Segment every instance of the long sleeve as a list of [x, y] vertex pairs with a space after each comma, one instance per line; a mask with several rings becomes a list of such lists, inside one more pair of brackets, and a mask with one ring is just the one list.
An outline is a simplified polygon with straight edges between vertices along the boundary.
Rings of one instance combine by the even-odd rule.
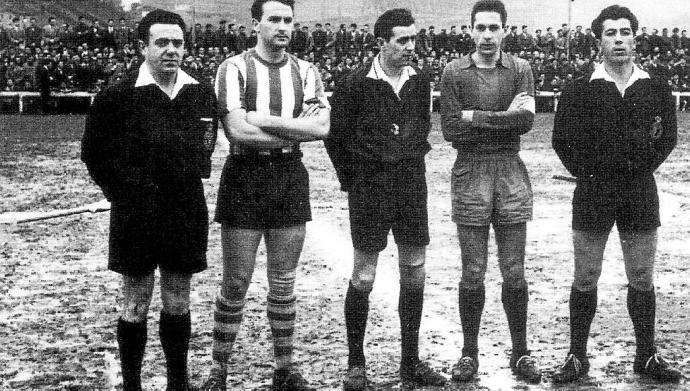
[[124, 142], [123, 127], [124, 129], [122, 105], [126, 104], [108, 89], [97, 96], [86, 119], [85, 131], [82, 138], [81, 160], [86, 164], [89, 173], [93, 180], [102, 190], [106, 198], [110, 201], [132, 201], [143, 193], [138, 192], [142, 187], [153, 186], [152, 181], [145, 175], [141, 166], [133, 166], [127, 156], [134, 154], [129, 144]]
[[343, 191], [348, 191], [349, 186], [352, 178], [352, 162], [353, 157], [346, 147], [349, 134], [349, 127], [352, 126], [353, 115], [356, 105], [351, 94], [352, 86], [349, 78], [338, 84], [331, 98], [331, 124], [329, 135], [325, 141], [325, 146], [332, 163], [334, 167]]
[[592, 140], [586, 137], [585, 129], [582, 128], [582, 108], [578, 103], [583, 101], [577, 98], [576, 91], [574, 86], [570, 86], [564, 90], [561, 95], [555, 117], [552, 138], [552, 146], [563, 164], [570, 174], [576, 177], [584, 177], [593, 175], [592, 162], [589, 155], [581, 152], [593, 149], [593, 145]]
[[[474, 103], [470, 104], [464, 94], [472, 94], [472, 91], [462, 90], [474, 87], [462, 84], [460, 76], [461, 71], [455, 62], [445, 68], [441, 82], [441, 113], [443, 134], [446, 141], [467, 143], [477, 142], [508, 137], [516, 137], [526, 133], [533, 127], [534, 114], [531, 110], [524, 109], [507, 111], [510, 101], [516, 95], [523, 92], [534, 97], [534, 82], [531, 70], [527, 64], [516, 63], [517, 78], [514, 82], [515, 86], [514, 93], [502, 109], [488, 110], [480, 104], [479, 100], [475, 98], [471, 99]], [[462, 121], [462, 113], [466, 110], [473, 110], [472, 122]]]

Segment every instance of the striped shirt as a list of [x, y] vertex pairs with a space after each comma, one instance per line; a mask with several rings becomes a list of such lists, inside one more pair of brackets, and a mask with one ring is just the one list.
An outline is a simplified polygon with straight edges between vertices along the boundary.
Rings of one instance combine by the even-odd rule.
[[324, 105], [329, 106], [324, 91], [319, 72], [314, 65], [287, 53], [284, 60], [278, 63], [270, 63], [260, 58], [253, 48], [243, 53], [225, 60], [218, 69], [215, 86], [215, 91], [219, 101], [219, 107], [223, 116], [235, 109], [243, 109], [247, 111], [255, 111], [265, 114], [287, 118], [297, 118], [302, 111], [302, 103], [309, 99], [318, 98]]

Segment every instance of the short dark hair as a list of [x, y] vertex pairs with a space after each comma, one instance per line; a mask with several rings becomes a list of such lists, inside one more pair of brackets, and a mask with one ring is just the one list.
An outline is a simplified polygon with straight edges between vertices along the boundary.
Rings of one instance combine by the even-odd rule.
[[505, 26], [507, 18], [507, 13], [504, 5], [502, 1], [498, 0], [478, 0], [474, 5], [472, 9], [471, 16], [471, 25], [474, 26], [475, 22], [475, 17], [477, 13], [482, 12], [495, 12], [500, 14], [502, 24]]
[[148, 41], [150, 33], [150, 28], [155, 24], [175, 24], [179, 26], [184, 33], [186, 30], [186, 26], [184, 21], [180, 15], [172, 12], [160, 9], [157, 9], [150, 12], [140, 20], [138, 27], [138, 32], [140, 39], [146, 43]]
[[262, 19], [263, 13], [263, 5], [268, 2], [275, 1], [281, 3], [290, 7], [294, 11], [295, 0], [254, 0], [254, 1], [251, 7], [251, 17], [258, 21]]
[[617, 5], [613, 5], [603, 9], [599, 15], [592, 22], [591, 28], [596, 38], [600, 40], [603, 32], [603, 22], [610, 19], [612, 20], [629, 19], [633, 33], [636, 34], [638, 27], [638, 20], [629, 8]]
[[416, 23], [409, 9], [399, 8], [386, 10], [376, 21], [374, 27], [374, 36], [377, 38], [381, 38], [387, 41], [393, 36], [393, 28], [397, 26], [402, 26], [406, 27]]

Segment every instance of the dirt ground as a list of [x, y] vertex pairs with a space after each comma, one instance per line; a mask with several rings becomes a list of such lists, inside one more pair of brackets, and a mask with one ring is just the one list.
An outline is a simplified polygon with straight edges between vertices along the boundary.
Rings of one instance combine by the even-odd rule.
[[[0, 226], [0, 389], [80, 390], [115, 389], [121, 384], [114, 330], [120, 296], [119, 276], [106, 270], [108, 212], [55, 219], [36, 223]], [[487, 279], [487, 300], [480, 335], [480, 380], [469, 384], [449, 386], [443, 389], [503, 390], [578, 389], [649, 390], [690, 389], [689, 292], [688, 266], [690, 229], [690, 115], [679, 113], [679, 146], [656, 174], [663, 206], [656, 267], [658, 347], [666, 358], [676, 363], [687, 377], [672, 388], [645, 381], [632, 373], [634, 338], [625, 303], [625, 277], [617, 232], [611, 234], [599, 291], [599, 305], [589, 345], [592, 367], [589, 378], [569, 387], [555, 387], [548, 377], [534, 386], [515, 381], [508, 368], [510, 338], [500, 299], [500, 279], [492, 238]], [[305, 376], [320, 390], [339, 389], [346, 366], [347, 353], [343, 315], [343, 302], [351, 266], [352, 253], [345, 193], [339, 192], [336, 177], [321, 142], [304, 145], [305, 163], [310, 172], [313, 216], [298, 273], [298, 312], [295, 359]], [[572, 272], [572, 248], [570, 236], [570, 202], [574, 184], [552, 180], [553, 174], [567, 174], [550, 147], [551, 114], [538, 115], [534, 130], [523, 138], [522, 156], [530, 172], [535, 197], [534, 220], [529, 224], [526, 267], [530, 293], [529, 346], [544, 368], [551, 372], [564, 358], [568, 348], [568, 298]], [[84, 117], [0, 116], [0, 212], [64, 209], [100, 200], [102, 196], [79, 160], [79, 143]], [[431, 239], [427, 261], [427, 283], [420, 349], [422, 357], [449, 377], [449, 368], [459, 358], [462, 336], [457, 307], [457, 285], [460, 276], [459, 249], [450, 217], [449, 174], [456, 152], [442, 140], [436, 114], [431, 139], [434, 148], [427, 158]], [[381, 254], [371, 308], [365, 348], [374, 389], [398, 389], [399, 341], [397, 255], [391, 237], [388, 248]], [[265, 253], [262, 245], [228, 379], [237, 390], [268, 389], [272, 372], [272, 347], [265, 311], [266, 292]], [[189, 358], [192, 378], [199, 381], [208, 372], [211, 349], [213, 300], [221, 274], [219, 225], [211, 225], [208, 270], [193, 278], [192, 306], [193, 332]], [[149, 340], [143, 369], [144, 389], [161, 390], [165, 384], [164, 358], [157, 335], [160, 300], [156, 293], [149, 317]], [[212, 178], [206, 181], [207, 200], [213, 212], [222, 164], [227, 151], [221, 147], [215, 154]]]

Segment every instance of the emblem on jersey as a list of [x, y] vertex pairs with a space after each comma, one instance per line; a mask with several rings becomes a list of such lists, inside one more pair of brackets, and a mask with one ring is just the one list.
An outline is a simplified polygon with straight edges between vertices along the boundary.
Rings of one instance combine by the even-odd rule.
[[651, 129], [650, 134], [653, 139], [659, 139], [663, 132], [662, 119], [660, 116], [656, 116], [652, 125]]

